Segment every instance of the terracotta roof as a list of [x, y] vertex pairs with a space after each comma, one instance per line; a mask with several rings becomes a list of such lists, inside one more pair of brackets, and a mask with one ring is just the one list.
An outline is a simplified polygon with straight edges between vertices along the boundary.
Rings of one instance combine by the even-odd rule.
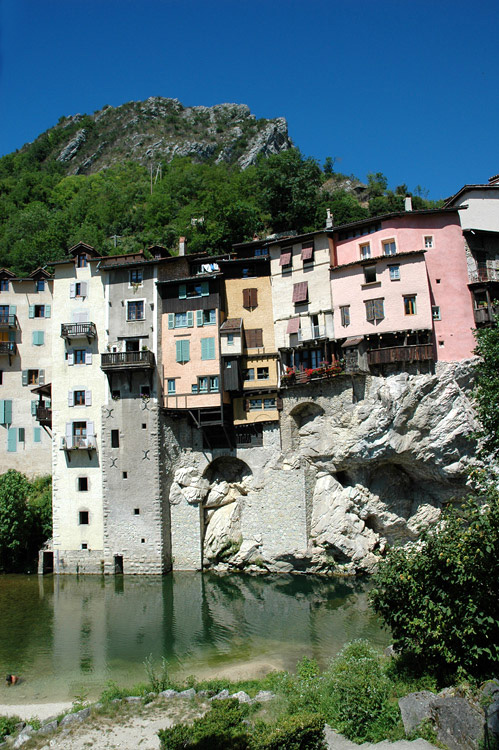
[[342, 348], [346, 348], [356, 346], [361, 342], [362, 342], [364, 338], [363, 336], [358, 336], [360, 337], [354, 337], [346, 339], [341, 346]]
[[223, 332], [232, 331], [239, 331], [242, 327], [243, 322], [242, 318], [234, 318], [232, 319], [228, 319], [224, 321], [220, 327], [220, 331], [225, 331]]

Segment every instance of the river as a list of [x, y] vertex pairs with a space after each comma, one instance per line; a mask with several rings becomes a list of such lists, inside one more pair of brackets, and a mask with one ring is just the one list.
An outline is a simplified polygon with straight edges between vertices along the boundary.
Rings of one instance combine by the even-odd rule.
[[250, 575], [177, 572], [163, 577], [32, 576], [10, 575], [0, 576], [0, 674], [11, 672], [21, 675], [22, 682], [11, 689], [0, 683], [0, 703], [16, 703], [72, 700], [77, 697], [96, 698], [109, 680], [129, 686], [146, 679], [144, 661], [150, 654], [156, 664], [165, 656], [174, 675], [219, 676], [245, 677], [262, 675], [271, 669], [294, 669], [298, 660], [305, 655], [315, 658], [322, 667], [350, 640], [363, 637], [381, 649], [389, 643], [389, 633], [381, 628], [380, 621], [368, 608], [366, 583], [354, 580], [284, 575], [254, 577]]

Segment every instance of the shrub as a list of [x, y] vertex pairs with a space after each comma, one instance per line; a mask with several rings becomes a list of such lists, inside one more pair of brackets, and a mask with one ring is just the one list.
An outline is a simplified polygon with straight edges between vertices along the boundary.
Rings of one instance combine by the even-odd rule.
[[15, 730], [16, 725], [22, 720], [16, 716], [6, 716], [0, 715], [0, 742], [7, 736], [12, 734]]
[[156, 669], [153, 663], [152, 654], [144, 659], [144, 665], [149, 681], [151, 691], [158, 693], [171, 687], [172, 685], [169, 675], [167, 660], [162, 656], [159, 672], [156, 672]]
[[284, 717], [275, 724], [269, 725], [260, 722], [255, 729], [250, 739], [250, 750], [326, 750], [324, 734], [324, 718], [318, 714], [306, 713], [300, 713], [295, 715]]
[[209, 712], [199, 719], [195, 719], [192, 725], [181, 724], [158, 732], [162, 750], [183, 750], [187, 748], [194, 750], [225, 750], [229, 748], [233, 750], [247, 750], [248, 746], [247, 727], [242, 721], [247, 711], [242, 708], [237, 699], [230, 699], [213, 701]]

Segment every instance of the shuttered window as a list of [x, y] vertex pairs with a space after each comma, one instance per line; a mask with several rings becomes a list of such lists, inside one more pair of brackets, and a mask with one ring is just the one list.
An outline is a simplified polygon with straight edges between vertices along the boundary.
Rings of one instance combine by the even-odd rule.
[[12, 400], [0, 400], [0, 424], [6, 425], [12, 423]]
[[36, 416], [36, 412], [37, 406], [39, 402], [38, 400], [32, 400], [31, 403], [31, 415]]
[[258, 288], [248, 288], [243, 290], [243, 307], [247, 309], [255, 309], [258, 305]]
[[263, 346], [263, 329], [246, 329], [245, 332], [246, 348], [257, 348]]
[[17, 452], [17, 429], [12, 427], [8, 429], [7, 438], [7, 452]]
[[33, 331], [32, 334], [32, 342], [34, 346], [39, 346], [44, 345], [44, 331]]
[[382, 320], [384, 317], [384, 299], [382, 298], [365, 301], [366, 309], [366, 321]]
[[177, 340], [176, 343], [176, 361], [180, 363], [188, 362], [190, 359], [190, 342], [187, 340]]
[[314, 258], [313, 259], [314, 251], [314, 247], [313, 243], [307, 243], [302, 245], [301, 254], [301, 258], [304, 263], [309, 263], [313, 262]]
[[298, 333], [298, 332], [300, 328], [300, 319], [299, 317], [295, 317], [288, 320], [287, 333], [290, 334]]
[[34, 427], [33, 432], [33, 442], [36, 443], [40, 443], [41, 441], [41, 428], [39, 427]]
[[211, 360], [215, 359], [215, 338], [213, 337], [201, 339], [201, 360]]
[[293, 303], [304, 303], [308, 301], [308, 282], [300, 282], [293, 285], [293, 297], [292, 299]]
[[286, 248], [281, 251], [280, 260], [280, 266], [284, 268], [291, 267], [292, 263], [292, 248]]

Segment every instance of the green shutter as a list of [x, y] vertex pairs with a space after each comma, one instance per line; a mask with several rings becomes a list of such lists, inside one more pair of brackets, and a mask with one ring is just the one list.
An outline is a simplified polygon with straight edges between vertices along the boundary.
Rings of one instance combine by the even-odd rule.
[[21, 442], [24, 443], [25, 441], [25, 428], [18, 428], [18, 439], [21, 444]]
[[33, 345], [39, 346], [44, 344], [44, 331], [34, 331], [32, 332], [33, 342], [32, 340]]
[[176, 340], [176, 361], [178, 362], [182, 362], [182, 343], [184, 343], [180, 340]]
[[210, 360], [215, 359], [215, 338], [205, 338], [201, 340], [201, 360]]
[[16, 315], [17, 310], [17, 306], [15, 305], [10, 305], [9, 308], [9, 314], [12, 315]]
[[22, 371], [22, 384], [23, 386], [27, 386], [28, 384], [28, 371], [27, 369]]
[[33, 442], [36, 443], [40, 443], [41, 441], [41, 428], [39, 427], [34, 427], [33, 434]]
[[11, 424], [12, 422], [12, 400], [5, 400], [5, 407], [4, 416], [5, 420], [4, 424]]
[[33, 305], [29, 305], [29, 318], [34, 318], [35, 316], [35, 306]]
[[38, 403], [38, 400], [32, 400], [31, 403], [31, 415], [34, 416], [36, 415], [36, 411]]
[[5, 424], [5, 400], [0, 400], [0, 424]]
[[193, 327], [194, 325], [193, 315], [193, 311], [188, 311], [187, 314], [187, 327]]
[[17, 448], [17, 429], [12, 427], [8, 429], [7, 438], [7, 452], [16, 452]]
[[175, 326], [175, 318], [174, 313], [168, 313], [168, 329], [173, 329]]
[[50, 318], [51, 316], [51, 305], [45, 305], [44, 308], [44, 317], [46, 318]]
[[182, 342], [183, 346], [183, 361], [187, 363], [190, 359], [190, 343], [187, 339]]
[[201, 284], [201, 296], [208, 296], [209, 294], [209, 282], [207, 281], [203, 281]]
[[197, 310], [196, 313], [196, 323], [198, 327], [202, 327], [203, 325], [203, 310]]
[[186, 294], [186, 285], [184, 284], [180, 284], [179, 287], [179, 299], [185, 299], [187, 295]]
[[15, 342], [16, 340], [16, 331], [14, 330], [9, 330], [9, 342]]

